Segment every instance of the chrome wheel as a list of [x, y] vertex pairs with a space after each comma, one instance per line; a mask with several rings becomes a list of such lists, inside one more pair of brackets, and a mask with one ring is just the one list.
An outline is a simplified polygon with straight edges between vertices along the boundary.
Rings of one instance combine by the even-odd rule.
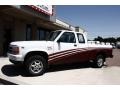
[[97, 55], [96, 59], [93, 63], [93, 67], [97, 68], [101, 68], [104, 64], [105, 60], [105, 57], [102, 55]]
[[29, 56], [26, 60], [25, 64], [26, 70], [28, 73], [28, 75], [36, 76], [41, 75], [43, 75], [45, 72], [47, 68], [47, 64], [48, 66], [47, 61], [47, 60], [42, 57], [43, 56], [37, 55], [32, 55], [34, 56]]
[[36, 74], [41, 72], [43, 69], [43, 65], [42, 61], [38, 60], [33, 60], [35, 61], [32, 61], [29, 68], [31, 71], [31, 72]]
[[97, 65], [100, 67], [103, 66], [103, 61], [105, 61], [101, 58], [100, 57], [97, 61]]

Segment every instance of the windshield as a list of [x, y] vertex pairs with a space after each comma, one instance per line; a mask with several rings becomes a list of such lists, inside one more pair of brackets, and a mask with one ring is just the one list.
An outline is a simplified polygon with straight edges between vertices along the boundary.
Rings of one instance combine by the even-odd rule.
[[61, 32], [62, 31], [55, 31], [53, 33], [52, 31], [49, 35], [48, 34], [47, 41], [54, 41], [56, 38]]

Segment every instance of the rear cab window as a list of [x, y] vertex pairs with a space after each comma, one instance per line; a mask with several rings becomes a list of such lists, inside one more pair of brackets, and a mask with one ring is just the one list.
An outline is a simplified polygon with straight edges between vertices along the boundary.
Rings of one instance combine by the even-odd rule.
[[75, 33], [77, 34], [78, 42], [81, 43], [85, 43], [85, 40], [83, 34], [79, 33]]

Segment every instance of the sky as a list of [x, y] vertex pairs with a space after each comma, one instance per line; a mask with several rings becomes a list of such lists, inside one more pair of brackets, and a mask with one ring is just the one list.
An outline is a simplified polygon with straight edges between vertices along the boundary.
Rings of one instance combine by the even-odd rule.
[[98, 36], [107, 37], [120, 37], [120, 5], [118, 6], [104, 6], [100, 5], [92, 6], [88, 5], [90, 6], [80, 5], [57, 5], [56, 8], [56, 14], [57, 18], [63, 21], [67, 22], [72, 25], [75, 26], [79, 26], [85, 30], [86, 30], [88, 34], [88, 38], [91, 39], [92, 39]]

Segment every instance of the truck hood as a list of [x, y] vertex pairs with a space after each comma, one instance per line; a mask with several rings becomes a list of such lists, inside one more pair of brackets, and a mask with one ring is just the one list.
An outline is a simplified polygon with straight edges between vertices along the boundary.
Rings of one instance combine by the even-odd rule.
[[24, 46], [43, 46], [53, 43], [53, 41], [16, 41], [18, 42], [13, 42], [9, 44], [11, 45]]

